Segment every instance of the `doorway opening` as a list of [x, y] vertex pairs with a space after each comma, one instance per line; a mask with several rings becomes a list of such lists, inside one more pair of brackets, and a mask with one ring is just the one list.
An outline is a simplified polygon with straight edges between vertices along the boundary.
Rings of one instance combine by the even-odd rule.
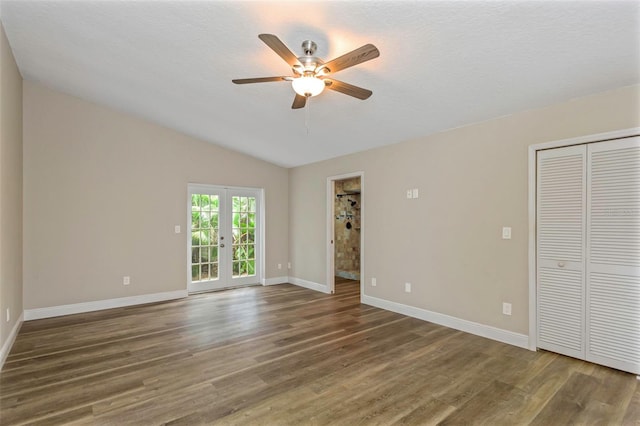
[[361, 287], [362, 263], [362, 173], [355, 173], [346, 175], [336, 176], [329, 178], [329, 192], [332, 198], [327, 200], [330, 213], [328, 220], [329, 238], [330, 236], [328, 259], [329, 270], [328, 275], [329, 288], [331, 292], [340, 295], [358, 295], [362, 297]]

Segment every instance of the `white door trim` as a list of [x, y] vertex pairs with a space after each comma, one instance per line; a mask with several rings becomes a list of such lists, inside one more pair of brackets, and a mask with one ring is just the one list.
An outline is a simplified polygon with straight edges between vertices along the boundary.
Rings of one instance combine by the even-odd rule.
[[[265, 281], [265, 240], [264, 236], [265, 232], [265, 201], [263, 188], [240, 187], [221, 185], [216, 185], [193, 183], [188, 183], [187, 188], [187, 219], [185, 228], [187, 257], [186, 286], [188, 293], [192, 294], [226, 288], [237, 287], [245, 285], [253, 285], [253, 283], [241, 282], [237, 282], [233, 285], [231, 278], [228, 286], [217, 288], [198, 290], [188, 289], [191, 282], [191, 231], [190, 227], [192, 210], [191, 205], [191, 194], [201, 192], [205, 193], [210, 192], [221, 192], [226, 198], [229, 191], [236, 192], [241, 192], [246, 191], [248, 195], [257, 195], [257, 212], [259, 216], [256, 231], [256, 247], [260, 250], [256, 259], [255, 279], [256, 283], [264, 285]], [[231, 275], [230, 265], [223, 265], [220, 261], [219, 268], [220, 273], [225, 273], [230, 277]], [[227, 242], [231, 245], [231, 239]], [[232, 234], [227, 232], [229, 236]]]
[[364, 293], [364, 240], [365, 228], [364, 213], [365, 195], [364, 171], [360, 171], [327, 177], [327, 188], [326, 192], [327, 200], [326, 244], [326, 263], [327, 267], [326, 272], [326, 278], [327, 292], [331, 294], [335, 293], [335, 281], [334, 246], [333, 241], [335, 233], [334, 224], [335, 226], [335, 186], [333, 182], [356, 177], [360, 177], [361, 192], [360, 207], [361, 205], [360, 216], [361, 229], [360, 232], [360, 300], [362, 304]]
[[536, 260], [537, 256], [536, 247], [536, 237], [537, 217], [536, 213], [537, 209], [536, 200], [536, 165], [537, 151], [568, 146], [598, 142], [635, 136], [640, 135], [640, 127], [633, 128], [566, 139], [530, 145], [528, 149], [528, 204], [529, 226], [529, 244], [528, 251], [529, 285], [529, 349], [535, 351], [537, 348], [537, 323]]

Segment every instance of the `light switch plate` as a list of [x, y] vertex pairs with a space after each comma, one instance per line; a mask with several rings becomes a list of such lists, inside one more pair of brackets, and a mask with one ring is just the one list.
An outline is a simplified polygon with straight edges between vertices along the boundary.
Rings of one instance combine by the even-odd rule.
[[181, 232], [181, 228], [180, 225], [175, 225], [174, 230], [175, 233], [178, 234]]
[[502, 230], [502, 239], [511, 239], [511, 227], [503, 227]]
[[412, 199], [413, 197], [413, 191], [410, 189], [409, 188], [406, 192], [406, 195], [407, 199]]
[[509, 317], [512, 313], [512, 307], [511, 303], [508, 303], [504, 302], [503, 305], [503, 314], [505, 315], [509, 315]]
[[417, 188], [414, 188], [412, 191], [412, 196], [415, 200], [416, 199], [419, 197], [419, 192]]
[[376, 278], [372, 278], [371, 281], [371, 285], [375, 287], [376, 285], [377, 287], [377, 282]]
[[405, 292], [410, 293], [411, 291], [411, 283], [405, 283]]

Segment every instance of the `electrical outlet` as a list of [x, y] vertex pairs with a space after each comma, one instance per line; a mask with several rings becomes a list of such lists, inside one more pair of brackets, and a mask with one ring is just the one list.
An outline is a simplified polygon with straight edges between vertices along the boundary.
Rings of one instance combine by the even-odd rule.
[[130, 277], [128, 276], [124, 276], [123, 279], [123, 285], [130, 285]]
[[282, 264], [278, 263], [280, 264], [277, 264], [277, 267], [280, 271], [282, 268]]
[[509, 315], [509, 317], [512, 313], [512, 307], [511, 303], [508, 303], [504, 302], [503, 305], [503, 314], [505, 315]]
[[372, 278], [371, 280], [371, 284], [373, 287], [377, 286], [377, 283], [376, 278]]
[[9, 322], [10, 320], [10, 308], [7, 308], [6, 311], [6, 321]]
[[411, 283], [405, 283], [405, 292], [410, 293], [411, 293]]

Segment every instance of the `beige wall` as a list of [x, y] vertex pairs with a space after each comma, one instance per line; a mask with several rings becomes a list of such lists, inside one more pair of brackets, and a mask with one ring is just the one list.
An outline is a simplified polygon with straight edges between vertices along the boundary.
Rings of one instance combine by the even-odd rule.
[[[264, 188], [266, 209], [266, 278], [279, 276], [276, 264], [288, 262], [288, 171], [283, 168], [197, 140], [149, 122], [24, 81], [24, 302], [27, 309], [186, 289], [187, 281], [187, 222], [187, 186], [188, 182]], [[123, 286], [122, 277], [131, 276], [131, 285]], [[173, 225], [181, 225], [183, 232], [175, 235]]]
[[[1, 23], [0, 24], [0, 310], [0, 347], [5, 344], [9, 335], [22, 313], [23, 309], [22, 260], [22, 78], [17, 67]], [[10, 309], [10, 321], [6, 321], [7, 308]]]
[[[362, 202], [363, 213], [365, 294], [519, 333], [528, 334], [528, 177], [528, 146], [537, 143], [640, 126], [640, 87], [634, 86], [595, 95], [540, 109], [520, 113], [399, 144], [292, 169], [289, 174], [290, 236], [289, 251], [292, 264], [291, 277], [326, 284], [326, 180], [328, 176], [364, 170]], [[513, 240], [501, 240], [501, 226], [512, 226]], [[513, 303], [513, 316], [503, 316], [501, 312], [503, 301]], [[406, 199], [408, 188], [419, 188], [419, 199]], [[412, 282], [412, 294], [404, 292], [404, 282]], [[377, 278], [377, 287], [370, 287], [371, 277]]]

